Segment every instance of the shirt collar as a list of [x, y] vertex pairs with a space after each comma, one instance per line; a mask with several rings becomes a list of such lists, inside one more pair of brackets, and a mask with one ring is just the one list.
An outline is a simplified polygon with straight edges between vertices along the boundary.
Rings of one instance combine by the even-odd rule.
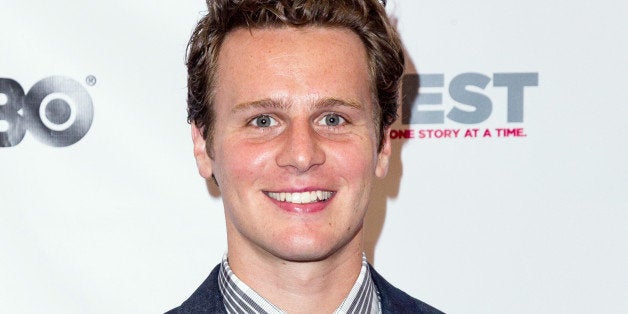
[[[220, 291], [223, 297], [225, 307], [228, 313], [287, 313], [268, 301], [239, 279], [233, 272], [229, 266], [226, 252], [223, 257], [219, 273], [218, 280]], [[367, 260], [363, 253], [361, 270], [359, 275], [351, 290], [338, 308], [336, 309], [335, 314], [356, 313], [381, 313], [380, 301], [376, 287], [371, 277]]]

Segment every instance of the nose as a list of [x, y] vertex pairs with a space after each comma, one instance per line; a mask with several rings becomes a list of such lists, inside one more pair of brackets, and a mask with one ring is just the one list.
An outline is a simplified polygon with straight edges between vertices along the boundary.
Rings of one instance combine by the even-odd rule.
[[283, 146], [276, 158], [277, 165], [283, 168], [289, 168], [298, 173], [304, 173], [325, 162], [325, 154], [321, 146], [321, 139], [308, 121], [302, 121], [300, 122], [293, 122], [284, 132]]

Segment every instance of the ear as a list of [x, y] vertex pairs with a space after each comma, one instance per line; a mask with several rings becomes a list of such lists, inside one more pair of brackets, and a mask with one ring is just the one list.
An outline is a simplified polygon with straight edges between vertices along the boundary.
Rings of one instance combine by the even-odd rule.
[[193, 149], [194, 157], [195, 157], [199, 173], [203, 178], [207, 179], [211, 178], [212, 174], [212, 159], [208, 156], [206, 148], [206, 139], [202, 136], [201, 131], [193, 122], [191, 125], [191, 134], [194, 148]]
[[392, 150], [391, 145], [390, 132], [390, 128], [386, 128], [384, 132], [384, 136], [382, 139], [382, 148], [378, 155], [377, 166], [376, 164], [375, 174], [378, 178], [382, 178], [386, 176], [389, 166], [389, 162], [391, 155]]

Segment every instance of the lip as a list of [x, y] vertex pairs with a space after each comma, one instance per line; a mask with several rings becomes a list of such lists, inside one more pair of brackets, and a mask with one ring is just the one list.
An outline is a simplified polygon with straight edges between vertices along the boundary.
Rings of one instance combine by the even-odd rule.
[[[279, 208], [286, 212], [290, 213], [303, 214], [308, 214], [320, 212], [324, 210], [330, 202], [335, 196], [336, 192], [327, 189], [317, 188], [304, 188], [302, 189], [289, 189], [274, 191], [264, 191], [265, 196]], [[311, 203], [307, 203], [303, 204], [280, 201], [273, 198], [267, 194], [273, 192], [278, 193], [282, 192], [289, 193], [297, 193], [310, 192], [312, 191], [328, 191], [332, 193], [331, 197], [325, 200]]]

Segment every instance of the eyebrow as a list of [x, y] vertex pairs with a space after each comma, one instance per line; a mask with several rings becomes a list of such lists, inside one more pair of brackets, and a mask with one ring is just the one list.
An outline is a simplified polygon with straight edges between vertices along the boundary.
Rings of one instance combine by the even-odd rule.
[[271, 99], [264, 99], [248, 102], [240, 103], [233, 107], [231, 111], [235, 113], [248, 110], [255, 109], [286, 109], [289, 107], [287, 103], [283, 102], [278, 102]]
[[[254, 101], [241, 103], [237, 104], [231, 111], [235, 113], [248, 110], [257, 109], [274, 109], [289, 110], [292, 104], [290, 102], [273, 100], [274, 99], [263, 99]], [[364, 105], [357, 101], [351, 100], [344, 100], [333, 98], [325, 98], [315, 102], [315, 103], [311, 105], [312, 109], [321, 109], [335, 107], [347, 107], [359, 110], [363, 110], [365, 109]]]
[[365, 109], [364, 105], [357, 101], [353, 100], [344, 100], [333, 98], [326, 98], [317, 102], [314, 106], [315, 109], [318, 109], [332, 107], [348, 107], [359, 110], [363, 110]]

